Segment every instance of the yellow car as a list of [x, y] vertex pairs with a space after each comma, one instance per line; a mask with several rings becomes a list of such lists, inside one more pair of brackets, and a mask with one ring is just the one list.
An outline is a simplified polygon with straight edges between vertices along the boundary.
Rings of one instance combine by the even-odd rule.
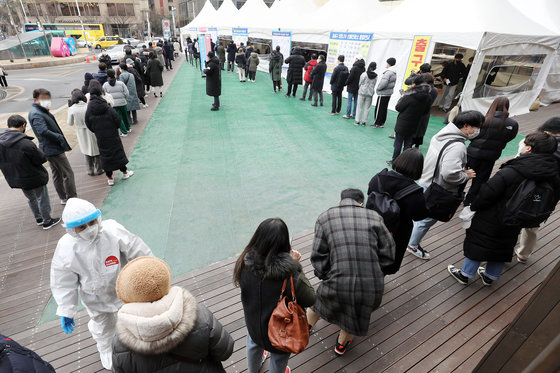
[[96, 49], [106, 48], [113, 45], [120, 44], [124, 44], [124, 41], [118, 36], [105, 36], [97, 39], [93, 44]]

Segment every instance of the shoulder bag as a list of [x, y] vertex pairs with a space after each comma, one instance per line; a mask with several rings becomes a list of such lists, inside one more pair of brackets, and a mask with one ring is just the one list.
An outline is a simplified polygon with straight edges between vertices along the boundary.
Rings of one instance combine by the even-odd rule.
[[439, 221], [445, 222], [449, 222], [464, 199], [464, 193], [463, 191], [466, 183], [460, 185], [458, 190], [456, 193], [447, 190], [435, 182], [436, 178], [439, 174], [440, 163], [444, 150], [453, 143], [462, 141], [460, 140], [451, 140], [445, 144], [439, 153], [434, 172], [431, 185], [426, 190], [424, 194], [426, 202], [426, 206], [430, 217]]
[[306, 347], [309, 341], [309, 332], [308, 323], [305, 312], [302, 307], [297, 304], [294, 287], [293, 276], [290, 277], [291, 289], [291, 298], [284, 295], [286, 288], [288, 279], [285, 278], [278, 303], [271, 316], [268, 327], [268, 337], [273, 347], [282, 351], [297, 354], [303, 351]]

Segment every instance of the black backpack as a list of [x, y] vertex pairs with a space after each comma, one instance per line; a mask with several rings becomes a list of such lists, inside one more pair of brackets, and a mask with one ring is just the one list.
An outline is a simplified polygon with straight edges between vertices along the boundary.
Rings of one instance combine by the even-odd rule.
[[11, 339], [1, 334], [0, 335], [0, 369], [2, 373], [20, 372], [33, 373], [55, 373], [54, 368], [48, 363], [43, 360], [33, 351], [20, 345]]
[[399, 200], [422, 188], [418, 184], [414, 183], [402, 189], [391, 196], [389, 193], [384, 191], [378, 177], [377, 182], [377, 187], [380, 192], [373, 191], [368, 196], [366, 204], [366, 208], [373, 210], [380, 214], [384, 221], [384, 223], [388, 230], [393, 233], [398, 230], [400, 223], [400, 208], [397, 202]]
[[503, 223], [508, 226], [514, 226], [526, 228], [532, 228], [537, 227], [546, 220], [547, 220], [554, 210], [557, 202], [556, 194], [551, 183], [546, 181], [537, 181], [529, 179], [524, 179], [506, 203], [503, 218]]

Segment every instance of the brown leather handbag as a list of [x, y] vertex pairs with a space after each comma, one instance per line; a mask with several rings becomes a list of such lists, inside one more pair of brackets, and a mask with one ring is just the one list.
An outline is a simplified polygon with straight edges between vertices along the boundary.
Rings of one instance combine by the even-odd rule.
[[293, 277], [290, 277], [291, 289], [291, 298], [284, 295], [287, 284], [287, 279], [285, 279], [283, 285], [279, 301], [270, 318], [268, 328], [268, 333], [269, 339], [273, 347], [282, 351], [297, 354], [303, 351], [306, 347], [309, 341], [309, 329], [306, 314], [302, 307], [297, 304], [294, 287]]

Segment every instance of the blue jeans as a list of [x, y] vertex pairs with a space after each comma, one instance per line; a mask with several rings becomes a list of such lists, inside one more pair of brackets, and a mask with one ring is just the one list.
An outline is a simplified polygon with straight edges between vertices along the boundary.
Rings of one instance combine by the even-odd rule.
[[[247, 333], [247, 353], [248, 371], [251, 373], [257, 373], [261, 366], [262, 357], [264, 349], [256, 344]], [[270, 353], [270, 362], [269, 373], [285, 373], [288, 362], [290, 355], [289, 353]]]
[[401, 153], [401, 152], [410, 148], [411, 148], [414, 141], [414, 137], [413, 136], [405, 137], [401, 135], [398, 133], [395, 134], [394, 146], [394, 150], [392, 160], [393, 162]]
[[[493, 280], [498, 280], [500, 276], [505, 263], [503, 262], [487, 262], [484, 274], [489, 278]], [[467, 258], [466, 257], [460, 272], [465, 276], [471, 279], [475, 277], [476, 274], [481, 262]]]
[[[409, 241], [408, 245], [417, 249], [422, 240], [427, 233], [430, 228], [438, 221], [430, 217], [420, 221], [413, 221], [413, 229]], [[420, 185], [424, 191], [428, 188], [426, 186]]]
[[[347, 108], [346, 115], [349, 116], [353, 116], [355, 117], [357, 109], [357, 104], [358, 94], [356, 94], [348, 92]], [[353, 109], [352, 106], [352, 102], [353, 104]]]
[[23, 193], [28, 200], [28, 204], [34, 216], [37, 221], [41, 221], [48, 222], [51, 218], [51, 212], [50, 201], [48, 192], [47, 185], [46, 185], [33, 189], [22, 189]]

